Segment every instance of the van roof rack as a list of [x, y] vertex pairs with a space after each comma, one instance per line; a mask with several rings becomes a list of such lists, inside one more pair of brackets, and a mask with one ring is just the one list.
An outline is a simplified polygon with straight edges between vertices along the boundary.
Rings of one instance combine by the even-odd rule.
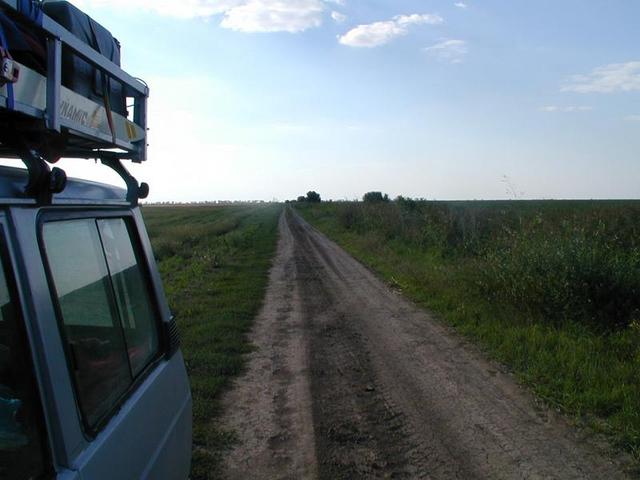
[[[21, 158], [29, 172], [29, 181], [25, 189], [25, 195], [34, 197], [43, 203], [50, 203], [53, 194], [63, 191], [67, 176], [58, 168], [50, 169], [48, 163], [54, 163], [62, 156], [69, 158], [98, 159], [104, 164], [114, 169], [124, 180], [127, 186], [127, 200], [134, 204], [149, 192], [146, 184], [139, 185], [122, 164], [122, 159], [140, 163], [147, 159], [147, 101], [150, 90], [144, 82], [131, 76], [110, 60], [44, 13], [41, 0], [0, 0], [0, 14], [44, 42], [46, 70], [42, 73], [12, 59], [0, 24], [0, 112], [0, 157]], [[63, 85], [62, 80], [63, 51], [85, 62], [109, 82], [119, 85], [128, 104], [132, 100], [133, 112], [116, 112], [110, 107], [109, 90], [104, 90], [104, 102], [99, 103]]]

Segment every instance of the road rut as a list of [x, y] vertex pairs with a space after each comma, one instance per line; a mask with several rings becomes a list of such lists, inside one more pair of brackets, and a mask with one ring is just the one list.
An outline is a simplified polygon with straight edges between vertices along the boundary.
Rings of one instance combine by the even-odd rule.
[[626, 479], [619, 464], [611, 460], [586, 432], [570, 427], [563, 418], [540, 406], [506, 371], [484, 358], [475, 347], [385, 285], [376, 276], [294, 213], [288, 209], [279, 220], [280, 237], [264, 305], [250, 336], [257, 349], [249, 357], [248, 369], [225, 397], [223, 427], [238, 433], [237, 446], [225, 458], [226, 479], [371, 478], [479, 479]]

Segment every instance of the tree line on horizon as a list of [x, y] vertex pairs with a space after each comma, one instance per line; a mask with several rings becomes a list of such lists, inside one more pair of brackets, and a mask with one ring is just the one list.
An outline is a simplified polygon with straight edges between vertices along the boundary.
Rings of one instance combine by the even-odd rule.
[[[371, 191], [364, 194], [361, 200], [366, 203], [383, 203], [390, 202], [391, 200], [388, 194], [380, 191]], [[298, 196], [296, 200], [288, 200], [284, 203], [300, 203], [304, 202], [311, 203], [321, 203], [322, 201], [320, 194], [314, 191], [310, 191], [305, 195]], [[407, 201], [412, 199], [406, 198], [402, 196], [398, 196], [395, 201]]]

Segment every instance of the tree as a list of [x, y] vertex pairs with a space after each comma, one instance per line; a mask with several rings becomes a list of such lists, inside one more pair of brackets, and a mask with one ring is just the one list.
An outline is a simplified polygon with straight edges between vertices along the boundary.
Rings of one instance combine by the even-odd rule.
[[297, 198], [297, 202], [304, 202], [306, 201], [306, 197], [304, 196], [300, 196]]
[[310, 192], [307, 192], [306, 200], [311, 203], [319, 203], [321, 202], [321, 198], [319, 194], [317, 192], [313, 191], [308, 191]]
[[407, 210], [412, 211], [416, 210], [417, 206], [417, 202], [413, 199], [409, 197], [404, 197], [400, 194], [395, 200], [396, 203], [401, 207]]
[[389, 202], [389, 196], [385, 192], [384, 196], [381, 191], [373, 191], [365, 193], [363, 197], [363, 201], [367, 203], [376, 203]]

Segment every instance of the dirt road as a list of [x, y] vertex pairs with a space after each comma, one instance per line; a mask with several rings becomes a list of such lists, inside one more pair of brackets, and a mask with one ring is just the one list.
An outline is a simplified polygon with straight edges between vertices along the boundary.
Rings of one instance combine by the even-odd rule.
[[593, 441], [538, 404], [505, 373], [452, 331], [398, 295], [354, 259], [290, 211], [280, 219], [280, 240], [264, 307], [251, 334], [257, 350], [251, 354], [248, 369], [225, 398], [225, 427], [238, 433], [238, 446], [226, 458], [226, 475], [228, 479], [371, 478], [485, 479], [625, 479], [618, 467], [593, 445]]

